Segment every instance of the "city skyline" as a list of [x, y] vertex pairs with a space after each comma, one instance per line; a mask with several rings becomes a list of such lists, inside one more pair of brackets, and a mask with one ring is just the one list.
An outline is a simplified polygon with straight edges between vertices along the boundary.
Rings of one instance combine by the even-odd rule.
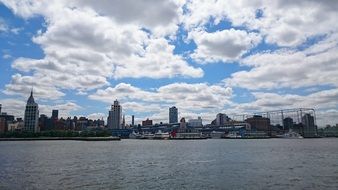
[[338, 47], [337, 5], [328, 1], [319, 2], [311, 1], [307, 3], [283, 1], [264, 3], [249, 1], [236, 2], [218, 1], [214, 3], [210, 2], [161, 1], [157, 2], [146, 1], [137, 3], [131, 1], [114, 6], [114, 1], [101, 5], [77, 1], [40, 1], [29, 3], [0, 0], [0, 38], [1, 42], [0, 73], [0, 102], [3, 112], [23, 118], [27, 99], [32, 87], [34, 88], [34, 97], [39, 106], [40, 114], [51, 115], [53, 109], [59, 110], [59, 117], [75, 116], [83, 116], [95, 119], [108, 118], [108, 111], [116, 98], [120, 101], [126, 116], [126, 123], [131, 123], [131, 115], [135, 115], [135, 121], [139, 123], [147, 118], [151, 119], [155, 122], [168, 121], [168, 107], [176, 106], [179, 110], [179, 118], [195, 119], [200, 115], [205, 123], [210, 123], [217, 113], [233, 114], [240, 113], [251, 113], [289, 108], [308, 107], [316, 109], [319, 127], [338, 123], [338, 72], [337, 55]]

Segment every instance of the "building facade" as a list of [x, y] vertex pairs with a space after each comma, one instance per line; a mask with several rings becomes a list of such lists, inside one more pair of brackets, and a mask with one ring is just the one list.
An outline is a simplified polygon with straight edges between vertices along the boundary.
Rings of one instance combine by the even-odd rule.
[[313, 116], [312, 115], [307, 113], [308, 114], [305, 114], [302, 118], [303, 133], [303, 137], [316, 137], [317, 135], [317, 128], [315, 124], [315, 120]]
[[142, 126], [149, 126], [153, 125], [153, 121], [151, 119], [150, 121], [148, 117], [146, 120], [142, 121]]
[[218, 113], [216, 116], [216, 125], [218, 126], [222, 126], [229, 122], [230, 120], [230, 119], [227, 115], [222, 113]]
[[294, 123], [292, 118], [288, 117], [287, 117], [283, 119], [283, 130], [289, 130], [293, 129], [293, 125]]
[[31, 94], [27, 101], [24, 117], [24, 131], [29, 132], [36, 133], [40, 131], [39, 128], [39, 113], [38, 104], [34, 101], [33, 92], [32, 90], [31, 93]]
[[109, 115], [107, 120], [107, 124], [108, 128], [113, 129], [122, 129], [122, 107], [117, 100], [115, 100], [113, 105], [111, 106], [111, 110], [109, 111]]
[[0, 118], [0, 133], [4, 133], [6, 130], [6, 122], [5, 118], [1, 117]]
[[196, 118], [198, 119], [189, 119], [188, 122], [188, 126], [191, 127], [202, 127], [203, 126], [202, 122], [202, 118], [200, 117]]
[[169, 109], [169, 123], [178, 123], [178, 109], [174, 106], [170, 108]]
[[52, 110], [52, 118], [51, 116], [52, 120], [58, 120], [58, 112], [60, 111], [56, 110]]
[[268, 118], [263, 117], [259, 115], [254, 115], [253, 117], [249, 118], [246, 119], [245, 122], [249, 123], [251, 127], [251, 129], [261, 131], [269, 132], [270, 130], [270, 119]]

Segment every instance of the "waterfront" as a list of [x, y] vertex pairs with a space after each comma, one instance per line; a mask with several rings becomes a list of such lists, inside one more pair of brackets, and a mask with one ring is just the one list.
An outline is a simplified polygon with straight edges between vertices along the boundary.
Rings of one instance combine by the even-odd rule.
[[338, 138], [323, 138], [321, 139], [270, 139], [248, 140], [213, 139], [204, 140], [178, 141], [129, 140], [100, 142], [62, 141], [35, 141], [13, 142], [0, 142], [0, 189], [283, 189], [287, 188], [294, 189], [338, 189]]

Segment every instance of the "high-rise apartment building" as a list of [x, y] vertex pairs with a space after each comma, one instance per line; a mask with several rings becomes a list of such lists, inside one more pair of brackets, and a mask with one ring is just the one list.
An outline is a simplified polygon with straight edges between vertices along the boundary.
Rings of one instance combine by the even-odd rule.
[[115, 129], [122, 129], [122, 107], [117, 100], [115, 100], [113, 105], [111, 106], [111, 110], [109, 111], [109, 115], [107, 120], [107, 124], [108, 128]]
[[313, 137], [317, 136], [317, 128], [315, 124], [315, 120], [314, 116], [310, 115], [312, 114], [306, 113], [302, 118], [303, 134], [304, 137]]
[[178, 109], [174, 106], [170, 108], [169, 109], [169, 123], [178, 123]]
[[51, 116], [52, 120], [58, 120], [58, 110], [52, 110], [52, 118]]

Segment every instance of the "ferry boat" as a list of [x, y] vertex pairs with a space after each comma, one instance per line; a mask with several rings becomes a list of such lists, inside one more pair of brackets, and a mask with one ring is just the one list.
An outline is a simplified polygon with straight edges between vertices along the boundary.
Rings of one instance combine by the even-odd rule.
[[129, 136], [130, 139], [141, 139], [142, 137], [142, 135], [138, 133], [137, 134], [134, 130]]
[[242, 137], [240, 134], [239, 136], [237, 132], [230, 132], [223, 138], [235, 139], [242, 138]]
[[212, 131], [210, 134], [210, 138], [215, 139], [219, 139], [224, 137], [225, 135], [225, 133], [223, 132], [216, 131]]
[[170, 135], [168, 132], [162, 132], [160, 129], [156, 134], [155, 132], [154, 139], [169, 139]]
[[282, 138], [293, 139], [299, 139], [303, 138], [299, 133], [292, 131], [290, 131], [282, 135], [277, 135], [278, 138]]
[[154, 139], [155, 135], [151, 133], [145, 133], [142, 135], [142, 139]]

